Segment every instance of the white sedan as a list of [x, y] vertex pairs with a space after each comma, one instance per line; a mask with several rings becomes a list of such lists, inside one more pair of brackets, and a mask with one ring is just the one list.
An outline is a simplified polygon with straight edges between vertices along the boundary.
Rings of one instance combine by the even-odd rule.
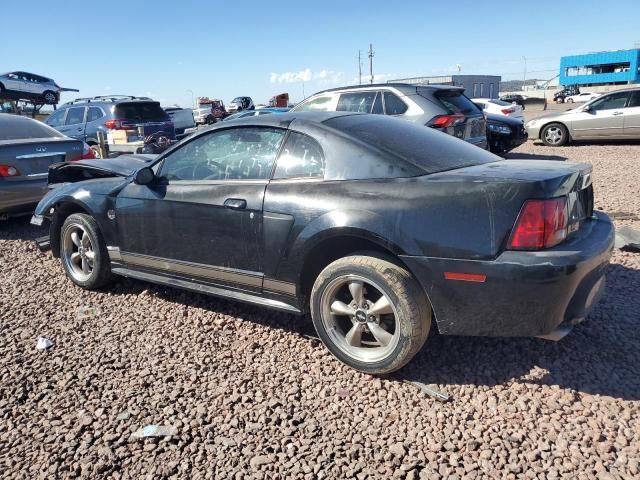
[[582, 92], [582, 93], [566, 97], [564, 101], [567, 103], [579, 103], [588, 102], [600, 96], [602, 94], [596, 93], [586, 92]]
[[522, 107], [514, 102], [512, 103], [506, 102], [498, 99], [478, 98], [471, 99], [483, 112], [487, 113], [507, 116], [522, 119], [523, 117], [523, 111]]

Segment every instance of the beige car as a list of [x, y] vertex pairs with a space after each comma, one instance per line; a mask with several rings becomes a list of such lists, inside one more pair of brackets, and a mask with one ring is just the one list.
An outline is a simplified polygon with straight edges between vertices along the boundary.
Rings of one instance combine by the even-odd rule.
[[572, 141], [591, 140], [611, 140], [640, 139], [640, 88], [615, 91], [601, 96], [582, 106], [564, 112], [551, 114], [531, 120], [526, 123], [526, 129], [530, 139], [541, 139], [546, 146], [562, 146]]

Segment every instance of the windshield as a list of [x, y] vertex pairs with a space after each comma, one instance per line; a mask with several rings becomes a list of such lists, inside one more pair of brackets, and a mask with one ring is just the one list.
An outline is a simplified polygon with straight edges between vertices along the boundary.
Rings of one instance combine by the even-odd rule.
[[418, 124], [401, 119], [377, 115], [351, 115], [332, 118], [323, 123], [343, 132], [398, 158], [398, 157], [420, 168], [425, 174], [429, 174], [486, 163], [497, 162], [500, 158], [469, 143]]
[[237, 97], [232, 100], [232, 103], [242, 103], [244, 99], [244, 97]]

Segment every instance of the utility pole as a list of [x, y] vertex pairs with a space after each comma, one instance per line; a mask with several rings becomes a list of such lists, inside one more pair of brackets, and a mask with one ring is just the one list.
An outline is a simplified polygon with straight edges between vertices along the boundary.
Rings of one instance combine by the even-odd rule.
[[358, 58], [359, 76], [359, 85], [363, 84], [362, 83], [362, 69], [361, 54], [361, 50], [358, 50]]
[[524, 63], [523, 82], [522, 90], [525, 91], [526, 80], [527, 64], [526, 56], [522, 56]]
[[370, 44], [369, 53], [368, 52], [369, 60], [369, 68], [370, 78], [370, 82], [372, 85], [374, 80], [373, 69], [373, 58], [374, 54], [371, 42]]

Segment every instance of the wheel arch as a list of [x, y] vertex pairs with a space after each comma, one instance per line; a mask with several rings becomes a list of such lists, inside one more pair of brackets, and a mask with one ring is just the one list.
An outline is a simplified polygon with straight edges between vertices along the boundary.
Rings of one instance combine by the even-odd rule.
[[399, 256], [405, 253], [399, 246], [370, 232], [355, 228], [343, 228], [322, 233], [311, 239], [302, 260], [299, 272], [299, 279], [300, 291], [306, 304], [315, 280], [323, 269], [337, 259], [357, 253], [367, 252], [391, 261], [409, 270]]
[[50, 239], [51, 250], [54, 257], [60, 257], [60, 238], [61, 228], [66, 218], [75, 213], [82, 213], [91, 215], [90, 209], [84, 204], [72, 198], [68, 198], [55, 203], [52, 207], [54, 210], [51, 216]]

